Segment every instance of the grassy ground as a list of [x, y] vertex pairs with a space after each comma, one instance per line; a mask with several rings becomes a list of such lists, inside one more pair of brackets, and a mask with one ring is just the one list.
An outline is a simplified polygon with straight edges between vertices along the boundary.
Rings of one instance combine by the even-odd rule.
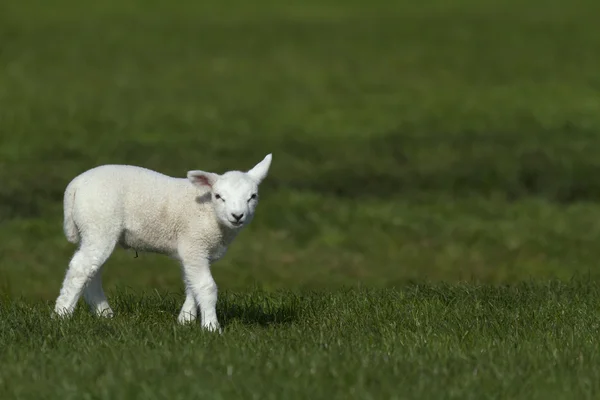
[[401, 398], [430, 399], [456, 398], [465, 399], [538, 399], [597, 398], [600, 374], [597, 305], [600, 300], [600, 285], [574, 281], [566, 284], [533, 285], [529, 284], [495, 288], [470, 285], [414, 285], [401, 290], [381, 289], [294, 293], [288, 292], [237, 294], [229, 293], [221, 298], [219, 316], [226, 326], [223, 336], [204, 333], [196, 327], [176, 327], [173, 320], [182, 299], [157, 293], [144, 297], [124, 292], [112, 297], [121, 314], [110, 322], [100, 321], [82, 312], [66, 324], [49, 320], [47, 307], [16, 303], [0, 306], [0, 336], [2, 361], [0, 368], [0, 395], [4, 398], [118, 399], [257, 398], [281, 399], [330, 398], [384, 399]]
[[[358, 1], [220, 2], [113, 0], [99, 3], [58, 0], [51, 7], [35, 0], [0, 3], [0, 294], [1, 398], [19, 397], [94, 398], [167, 397], [206, 393], [213, 397], [273, 397], [440, 398], [560, 398], [593, 396], [597, 387], [596, 313], [600, 251], [600, 137], [600, 30], [596, 21], [600, 8], [593, 0], [457, 1], [371, 1], [368, 8]], [[73, 247], [62, 236], [62, 193], [70, 179], [84, 170], [103, 163], [131, 163], [182, 177], [188, 169], [224, 170], [248, 168], [270, 152], [275, 155], [270, 175], [263, 185], [257, 217], [213, 270], [223, 294], [218, 307], [228, 327], [223, 338], [173, 325], [182, 298], [179, 268], [165, 257], [116, 252], [106, 265], [105, 284], [118, 315], [116, 321], [99, 321], [83, 314], [64, 326], [48, 319], [47, 308], [56, 297]]]

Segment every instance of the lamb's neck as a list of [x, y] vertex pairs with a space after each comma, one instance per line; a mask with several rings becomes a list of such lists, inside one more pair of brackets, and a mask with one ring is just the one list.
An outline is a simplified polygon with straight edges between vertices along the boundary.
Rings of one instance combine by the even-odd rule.
[[239, 230], [235, 230], [223, 225], [223, 224], [219, 223], [218, 224], [221, 234], [222, 241], [223, 245], [227, 246], [235, 239], [239, 232]]

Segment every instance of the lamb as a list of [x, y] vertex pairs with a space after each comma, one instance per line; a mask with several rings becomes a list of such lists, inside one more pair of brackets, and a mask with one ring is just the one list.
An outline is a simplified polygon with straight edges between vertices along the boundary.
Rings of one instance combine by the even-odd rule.
[[104, 165], [93, 168], [75, 177], [66, 187], [64, 197], [64, 232], [68, 241], [79, 245], [70, 262], [53, 312], [60, 317], [70, 317], [82, 293], [91, 311], [100, 316], [111, 317], [113, 313], [102, 288], [101, 273], [102, 267], [117, 245], [140, 252], [164, 254], [179, 261], [182, 266], [186, 297], [177, 320], [182, 324], [195, 321], [200, 307], [202, 328], [222, 332], [216, 315], [217, 287], [210, 270], [211, 264], [223, 257], [228, 247], [239, 233], [253, 219], [258, 200], [258, 186], [266, 178], [273, 154], [268, 154], [264, 159], [247, 172], [229, 171], [221, 175], [199, 170], [188, 171], [187, 178], [175, 178], [141, 167], [126, 165]]

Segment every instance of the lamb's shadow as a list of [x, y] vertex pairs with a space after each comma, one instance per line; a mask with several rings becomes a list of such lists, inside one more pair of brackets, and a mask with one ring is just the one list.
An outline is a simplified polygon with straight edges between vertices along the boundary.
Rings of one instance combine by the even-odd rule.
[[253, 299], [233, 298], [230, 297], [219, 306], [217, 311], [219, 320], [222, 321], [222, 325], [226, 326], [236, 321], [243, 323], [241, 324], [267, 326], [275, 324], [289, 324], [296, 320], [298, 316], [298, 308], [295, 303], [283, 302], [273, 302], [263, 299], [259, 302]]

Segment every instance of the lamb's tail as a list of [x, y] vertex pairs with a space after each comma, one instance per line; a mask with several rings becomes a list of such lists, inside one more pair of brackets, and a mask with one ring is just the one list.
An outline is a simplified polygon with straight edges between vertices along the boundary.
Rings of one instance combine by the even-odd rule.
[[64, 220], [63, 227], [65, 235], [68, 241], [75, 244], [79, 242], [80, 238], [79, 231], [74, 221], [73, 216], [74, 202], [77, 188], [76, 187], [76, 182], [72, 181], [67, 187], [65, 191], [64, 198]]

